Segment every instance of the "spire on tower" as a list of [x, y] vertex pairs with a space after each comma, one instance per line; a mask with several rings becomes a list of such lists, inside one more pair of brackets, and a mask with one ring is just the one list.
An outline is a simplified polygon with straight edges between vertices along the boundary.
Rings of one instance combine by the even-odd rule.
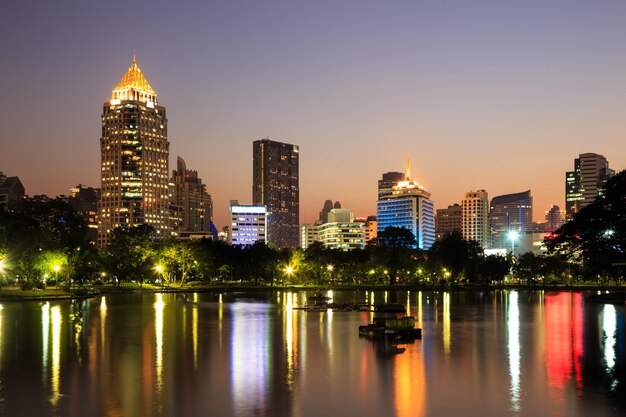
[[410, 178], [410, 156], [407, 156], [406, 174], [406, 179], [409, 180]]

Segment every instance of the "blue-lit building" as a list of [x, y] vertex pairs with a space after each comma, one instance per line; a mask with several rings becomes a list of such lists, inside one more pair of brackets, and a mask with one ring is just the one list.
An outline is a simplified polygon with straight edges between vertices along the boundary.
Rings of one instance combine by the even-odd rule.
[[380, 195], [377, 205], [377, 232], [379, 233], [389, 227], [402, 227], [411, 231], [414, 235], [419, 249], [429, 249], [435, 241], [435, 218], [434, 205], [431, 199], [431, 194], [415, 181], [411, 180], [407, 174], [406, 180], [398, 181], [392, 188], [390, 194]]
[[246, 246], [253, 245], [258, 242], [267, 242], [267, 208], [264, 206], [240, 205], [236, 200], [232, 200], [230, 207], [231, 223], [229, 231], [229, 243], [232, 245]]

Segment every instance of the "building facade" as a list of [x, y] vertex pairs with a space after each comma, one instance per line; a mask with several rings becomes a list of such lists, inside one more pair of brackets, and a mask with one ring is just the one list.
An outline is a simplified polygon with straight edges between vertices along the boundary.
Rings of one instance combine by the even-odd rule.
[[610, 177], [614, 175], [615, 171], [609, 168], [608, 160], [603, 156], [593, 153], [584, 153], [574, 160], [574, 170], [566, 173], [565, 183], [566, 201], [566, 215], [569, 219], [577, 212], [594, 201], [597, 196], [601, 194], [604, 186]]
[[316, 226], [316, 235], [315, 240], [321, 243], [325, 248], [341, 250], [351, 250], [365, 247], [365, 239], [363, 223], [354, 221], [353, 213], [349, 209], [333, 208], [328, 214], [328, 222]]
[[498, 196], [491, 199], [489, 218], [492, 248], [509, 248], [516, 253], [523, 253], [532, 250], [533, 216], [533, 201], [530, 190], [522, 192]]
[[461, 232], [465, 240], [473, 240], [479, 243], [483, 249], [490, 248], [489, 207], [488, 193], [484, 190], [467, 192], [462, 202], [462, 227]]
[[0, 207], [11, 209], [15, 203], [16, 203], [25, 196], [25, 189], [20, 180], [17, 176], [8, 177], [2, 172], [0, 172]]
[[101, 197], [98, 210], [99, 214], [98, 235], [97, 243], [101, 246], [109, 243], [112, 231], [117, 227], [147, 224], [153, 226], [157, 237], [163, 238], [170, 236], [170, 214], [168, 162], [169, 156], [169, 143], [167, 139], [167, 121], [165, 107], [159, 105], [156, 92], [152, 88], [139, 68], [134, 57], [132, 64], [113, 91], [110, 101], [104, 103], [102, 117], [102, 135], [100, 140], [101, 156]]
[[455, 204], [451, 205], [444, 209], [436, 209], [435, 230], [436, 239], [438, 240], [447, 234], [454, 232], [461, 232], [462, 224], [462, 208], [459, 204]]
[[76, 212], [82, 216], [87, 227], [86, 238], [90, 243], [95, 244], [97, 240], [98, 222], [97, 216], [98, 210], [98, 202], [100, 198], [100, 189], [85, 186], [79, 183], [77, 186], [70, 189], [70, 195], [68, 198], [68, 202]]
[[268, 211], [267, 240], [279, 248], [294, 248], [300, 246], [299, 201], [299, 147], [295, 145], [273, 141], [268, 139], [253, 141], [253, 204], [257, 206], [266, 206]]
[[391, 194], [382, 194], [377, 203], [377, 234], [389, 227], [402, 227], [411, 231], [415, 237], [417, 248], [425, 250], [429, 249], [435, 241], [435, 222], [434, 205], [431, 199], [431, 193], [427, 191], [419, 184], [407, 175], [405, 180], [399, 182], [392, 187]]
[[172, 203], [177, 213], [176, 217], [180, 219], [180, 224], [174, 231], [178, 234], [212, 234], [211, 226], [213, 213], [213, 204], [211, 196], [206, 190], [206, 186], [202, 182], [196, 170], [188, 170], [185, 162], [181, 157], [177, 157], [177, 169], [172, 171], [173, 194], [172, 199]]
[[381, 179], [378, 182], [378, 200], [380, 200], [384, 197], [388, 196], [392, 194], [392, 188], [397, 185], [400, 181], [406, 180], [406, 174], [399, 172], [388, 172], [383, 174]]
[[230, 206], [230, 214], [231, 222], [229, 232], [229, 237], [228, 241], [231, 245], [246, 246], [253, 245], [258, 242], [267, 242], [267, 210], [265, 206], [245, 205], [239, 205], [238, 201], [232, 200]]

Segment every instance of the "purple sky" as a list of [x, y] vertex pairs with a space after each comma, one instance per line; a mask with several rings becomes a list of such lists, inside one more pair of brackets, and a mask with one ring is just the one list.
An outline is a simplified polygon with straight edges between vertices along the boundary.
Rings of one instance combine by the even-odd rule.
[[101, 107], [132, 61], [133, 49], [137, 52], [138, 63], [168, 111], [172, 169], [179, 155], [201, 176], [214, 197], [216, 226], [225, 225], [229, 199], [251, 203], [252, 141], [263, 137], [301, 145], [301, 221], [313, 222], [326, 199], [338, 200], [357, 215], [375, 214], [376, 182], [383, 172], [404, 169], [406, 155], [412, 156], [412, 176], [430, 190], [437, 209], [461, 200], [466, 191], [483, 188], [492, 196], [532, 189], [536, 220], [554, 203], [564, 208], [564, 176], [579, 153], [594, 152], [605, 155], [617, 171], [626, 168], [626, 2], [620, 0], [576, 1], [472, 1], [380, 0], [256, 1], [134, 2], [20, 1], [5, 4], [0, 19], [2, 62], [0, 73], [0, 171], [21, 177], [28, 194], [64, 194], [77, 183], [99, 187], [99, 144]]

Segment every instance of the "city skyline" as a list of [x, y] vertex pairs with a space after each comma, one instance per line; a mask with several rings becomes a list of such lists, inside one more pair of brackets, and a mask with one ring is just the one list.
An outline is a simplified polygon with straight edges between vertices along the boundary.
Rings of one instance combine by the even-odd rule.
[[604, 155], [617, 172], [626, 167], [624, 112], [626, 100], [626, 56], [621, 52], [626, 6], [617, 2], [556, 2], [546, 5], [536, 2], [514, 5], [488, 1], [470, 5], [451, 1], [444, 4], [399, 1], [393, 5], [348, 1], [298, 5], [276, 2], [239, 8], [233, 5], [193, 5], [183, 11], [170, 4], [153, 10], [138, 23], [133, 16], [145, 12], [141, 4], [124, 4], [128, 16], [116, 14], [113, 4], [73, 7], [43, 4], [34, 9], [22, 4], [11, 4], [3, 20], [2, 43], [6, 58], [0, 103], [1, 171], [21, 179], [28, 194], [66, 195], [77, 183], [99, 188], [99, 109], [136, 52], [146, 75], [168, 108], [171, 167], [179, 155], [195, 168], [214, 198], [216, 226], [227, 224], [229, 200], [251, 201], [252, 163], [249, 143], [265, 137], [298, 145], [300, 149], [300, 223], [312, 223], [326, 199], [339, 200], [359, 218], [376, 213], [376, 182], [385, 171], [401, 171], [406, 154], [413, 158], [413, 177], [430, 191], [438, 209], [461, 201], [466, 191], [482, 189], [495, 196], [531, 189], [535, 205], [534, 220], [541, 220], [552, 204], [565, 208], [564, 177], [577, 155], [588, 152]]

